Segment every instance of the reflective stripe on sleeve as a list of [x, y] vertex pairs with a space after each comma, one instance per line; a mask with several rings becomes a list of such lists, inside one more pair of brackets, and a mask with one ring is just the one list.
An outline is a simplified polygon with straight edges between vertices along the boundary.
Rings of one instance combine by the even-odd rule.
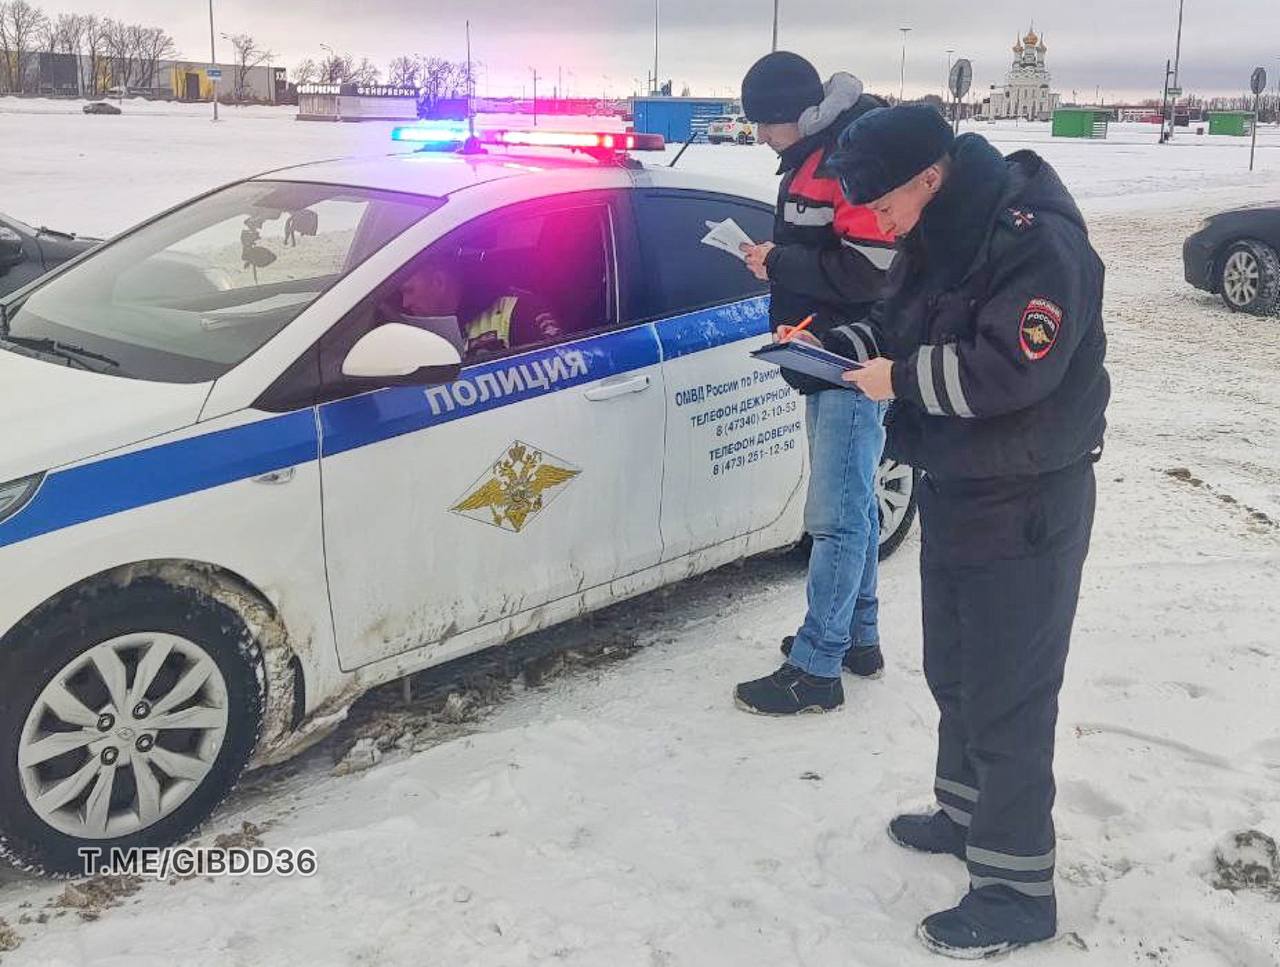
[[935, 347], [931, 345], [920, 346], [917, 357], [917, 380], [922, 400], [926, 410], [930, 415], [941, 416], [946, 415], [940, 404], [936, 390], [934, 380], [932, 360]]
[[879, 344], [874, 332], [871, 327], [864, 323], [855, 323], [851, 328], [862, 335], [868, 347], [869, 355], [874, 356], [880, 356], [880, 351]]
[[862, 244], [850, 239], [842, 239], [842, 244], [846, 247], [856, 251], [865, 257], [878, 269], [886, 271], [890, 268], [897, 256], [897, 249]]
[[945, 389], [951, 408], [957, 416], [964, 418], [973, 418], [974, 414], [969, 405], [962, 388], [960, 374], [958, 351], [955, 343], [948, 343], [942, 347], [942, 354]]
[[833, 334], [839, 334], [849, 341], [854, 349], [854, 358], [859, 362], [865, 363], [872, 357], [867, 342], [862, 333], [851, 326], [845, 325], [832, 330]]

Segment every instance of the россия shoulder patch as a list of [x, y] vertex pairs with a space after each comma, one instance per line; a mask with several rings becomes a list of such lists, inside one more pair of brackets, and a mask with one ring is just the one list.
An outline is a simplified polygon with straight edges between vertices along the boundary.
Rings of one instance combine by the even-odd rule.
[[1036, 361], [1044, 358], [1050, 351], [1056, 342], [1064, 320], [1063, 310], [1054, 302], [1040, 297], [1031, 300], [1022, 314], [1019, 337], [1020, 347], [1029, 360]]

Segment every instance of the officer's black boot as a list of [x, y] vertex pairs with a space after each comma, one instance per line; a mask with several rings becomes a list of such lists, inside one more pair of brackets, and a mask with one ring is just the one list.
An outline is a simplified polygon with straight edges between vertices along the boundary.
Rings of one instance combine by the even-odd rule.
[[[867, 647], [851, 647], [846, 653], [842, 661], [842, 668], [859, 677], [872, 679], [883, 677], [884, 661], [880, 647], [876, 645]], [[795, 640], [795, 636], [788, 636], [783, 639], [781, 649], [784, 656], [789, 656]]]
[[939, 811], [932, 814], [906, 814], [897, 816], [888, 825], [888, 836], [897, 844], [907, 849], [938, 855], [948, 854], [965, 861], [966, 838], [967, 834], [964, 828], [950, 819], [944, 812]]
[[756, 714], [774, 716], [786, 716], [804, 713], [817, 713], [835, 711], [844, 704], [844, 695], [840, 678], [826, 678], [809, 675], [797, 667], [787, 664], [766, 678], [740, 684], [735, 688], [735, 702], [740, 709]]
[[1029, 897], [1003, 886], [989, 886], [969, 892], [957, 907], [928, 917], [919, 926], [918, 937], [930, 951], [953, 959], [974, 960], [991, 957], [1052, 938], [1057, 930], [1055, 897]]

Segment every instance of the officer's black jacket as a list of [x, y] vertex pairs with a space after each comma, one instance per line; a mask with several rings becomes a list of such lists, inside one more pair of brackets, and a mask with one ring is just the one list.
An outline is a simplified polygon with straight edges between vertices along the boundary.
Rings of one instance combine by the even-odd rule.
[[889, 415], [887, 454], [943, 480], [1032, 475], [1063, 469], [1101, 447], [1110, 388], [1104, 364], [1106, 342], [1102, 317], [1104, 266], [1089, 242], [1083, 216], [1051, 165], [1032, 152], [1024, 150], [1005, 159], [980, 135], [964, 135], [954, 143], [951, 174], [915, 229], [899, 242], [899, 256], [889, 273], [886, 299], [875, 311], [882, 353], [893, 360], [893, 388], [898, 401]]

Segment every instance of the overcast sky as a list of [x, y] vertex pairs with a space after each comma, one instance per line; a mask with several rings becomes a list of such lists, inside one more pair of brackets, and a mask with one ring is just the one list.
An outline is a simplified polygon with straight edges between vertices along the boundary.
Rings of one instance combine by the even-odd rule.
[[[902, 27], [913, 27], [907, 42], [906, 85], [908, 96], [942, 90], [949, 47], [973, 60], [976, 90], [1002, 83], [1013, 58], [1011, 47], [1033, 20], [1048, 46], [1048, 63], [1057, 90], [1090, 101], [1098, 88], [1107, 101], [1159, 96], [1165, 60], [1173, 56], [1178, 0], [985, 0], [976, 4], [923, 0], [870, 3], [857, 0], [781, 0], [780, 46], [809, 56], [824, 74], [843, 68], [859, 74], [873, 91], [898, 92]], [[388, 60], [405, 52], [464, 59], [464, 20], [471, 18], [474, 58], [480, 62], [478, 94], [519, 93], [535, 67], [544, 78], [539, 92], [554, 85], [557, 71], [563, 68], [567, 93], [588, 96], [628, 94], [653, 66], [653, 0], [284, 0], [213, 0], [218, 33], [250, 32], [290, 67], [306, 56], [322, 57], [321, 44], [373, 60], [385, 70]], [[661, 0], [659, 74], [702, 95], [736, 91], [742, 73], [770, 44], [772, 0]], [[1266, 65], [1274, 87], [1280, 67], [1280, 0], [1186, 0], [1181, 85], [1189, 92], [1235, 94], [1246, 89], [1253, 66]], [[166, 27], [186, 58], [208, 57], [207, 4], [194, 0], [178, 4], [156, 0], [92, 0], [93, 12]], [[231, 61], [231, 46], [219, 39], [219, 60]], [[76, 7], [44, 3], [49, 12]]]

